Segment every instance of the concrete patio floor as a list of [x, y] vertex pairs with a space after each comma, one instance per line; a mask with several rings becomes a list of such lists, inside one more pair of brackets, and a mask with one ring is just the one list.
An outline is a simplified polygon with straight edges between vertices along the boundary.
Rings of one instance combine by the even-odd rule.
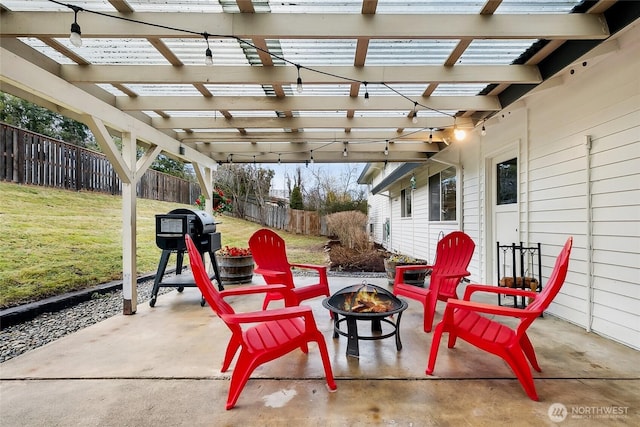
[[[133, 316], [119, 315], [0, 364], [0, 426], [349, 426], [394, 425], [404, 426], [589, 425], [640, 425], [640, 353], [548, 315], [535, 321], [529, 331], [543, 372], [533, 374], [540, 401], [530, 401], [506, 363], [461, 341], [450, 351], [442, 340], [434, 376], [424, 375], [432, 336], [423, 332], [421, 304], [411, 300], [400, 325], [403, 349], [397, 352], [393, 338], [376, 341], [360, 341], [360, 358], [346, 357], [346, 337], [332, 338], [333, 325], [319, 298], [308, 301], [327, 342], [338, 390], [330, 393], [326, 386], [317, 346], [312, 345], [308, 355], [296, 351], [256, 369], [233, 410], [224, 410], [230, 373], [219, 373], [230, 332], [208, 306], [200, 307], [200, 294], [196, 288], [186, 288], [181, 294], [175, 291], [159, 296], [154, 309], [144, 302]], [[256, 298], [236, 297], [229, 300], [238, 312], [257, 308], [261, 301]], [[363, 280], [345, 277], [329, 277], [332, 292]], [[385, 278], [369, 278], [366, 282], [387, 287]], [[567, 412], [563, 422], [557, 417], [562, 404]], [[439, 303], [435, 323], [440, 319], [445, 303]], [[298, 283], [309, 283], [314, 279], [299, 277]], [[257, 276], [253, 283], [264, 283]]]

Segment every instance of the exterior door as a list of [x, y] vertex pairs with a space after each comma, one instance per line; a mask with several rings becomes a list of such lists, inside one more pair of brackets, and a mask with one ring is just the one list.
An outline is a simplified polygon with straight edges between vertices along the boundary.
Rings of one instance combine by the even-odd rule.
[[[519, 232], [519, 219], [518, 198], [519, 194], [518, 162], [515, 152], [510, 152], [493, 158], [491, 164], [492, 208], [492, 230], [493, 242], [491, 249], [494, 259], [497, 255], [496, 241], [502, 245], [519, 244], [520, 239]], [[512, 264], [508, 262], [500, 266], [502, 275], [511, 275]], [[490, 278], [490, 282], [497, 280], [495, 270]], [[498, 262], [503, 261], [501, 256]], [[497, 268], [493, 265], [492, 269]]]

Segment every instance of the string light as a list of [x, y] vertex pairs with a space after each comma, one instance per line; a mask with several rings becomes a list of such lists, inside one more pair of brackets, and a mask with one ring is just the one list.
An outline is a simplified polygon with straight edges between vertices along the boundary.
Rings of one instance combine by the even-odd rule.
[[481, 134], [482, 136], [486, 136], [486, 132], [487, 134], [485, 127], [484, 122], [483, 122], [481, 130]]
[[[208, 40], [209, 34], [206, 32], [203, 33], [190, 30], [142, 21], [123, 16], [112, 15], [97, 11], [94, 11], [77, 6], [68, 4], [55, 0], [47, 0], [53, 3], [64, 6], [70, 9], [74, 12], [74, 22], [71, 26], [70, 42], [77, 47], [81, 47], [82, 43], [80, 26], [77, 22], [77, 12], [82, 11], [99, 15], [108, 18], [123, 20], [129, 22], [140, 24], [196, 35], [202, 35], [207, 43], [207, 48], [205, 52], [205, 62], [208, 66], [213, 64], [213, 57]], [[465, 130], [457, 128], [454, 115], [421, 104], [398, 91], [384, 82], [377, 82], [391, 91], [414, 104], [414, 113], [412, 119], [413, 124], [418, 122], [417, 115], [419, 106], [442, 115], [446, 115], [454, 118], [454, 123], [453, 130], [457, 140], [465, 139], [466, 134]], [[220, 34], [215, 36], [217, 37], [233, 39], [244, 44], [282, 61], [286, 63], [295, 65], [297, 70], [296, 91], [301, 93], [303, 89], [302, 80], [300, 73], [301, 65], [253, 44], [249, 41], [243, 39], [237, 36]], [[365, 88], [364, 99], [366, 103], [370, 98], [368, 90], [368, 82], [355, 79], [350, 77], [338, 75], [310, 68], [304, 67], [313, 72], [319, 73], [354, 83], [359, 83], [364, 84]], [[482, 132], [483, 137], [486, 133], [483, 121]], [[433, 137], [430, 135], [430, 143]]]
[[79, 11], [83, 10], [80, 6], [68, 5], [74, 12], [74, 21], [71, 25], [70, 34], [70, 42], [76, 47], [82, 47], [81, 29], [77, 21], [77, 15]]
[[213, 65], [213, 59], [212, 52], [209, 45], [209, 41], [208, 39], [209, 35], [206, 31], [203, 35], [206, 42], [207, 46], [205, 53], [205, 64], [209, 66]]
[[433, 141], [433, 128], [430, 128], [429, 141], [427, 141], [431, 144]]
[[384, 151], [384, 155], [387, 156], [388, 156], [389, 152], [388, 141], [387, 139]]
[[347, 157], [348, 155], [347, 146], [346, 148], [347, 142], [344, 143], [345, 145], [343, 152], [343, 157]]
[[278, 163], [280, 166], [281, 162], [281, 154], [278, 154]]
[[313, 150], [310, 150], [310, 163], [313, 164], [314, 164]]
[[297, 82], [296, 89], [298, 93], [302, 93], [303, 89], [302, 80], [300, 74], [300, 70], [301, 66], [298, 64], [296, 64], [298, 76], [297, 74]]
[[453, 129], [454, 135], [457, 141], [463, 141], [466, 135], [466, 131], [458, 128], [454, 117], [454, 127]]

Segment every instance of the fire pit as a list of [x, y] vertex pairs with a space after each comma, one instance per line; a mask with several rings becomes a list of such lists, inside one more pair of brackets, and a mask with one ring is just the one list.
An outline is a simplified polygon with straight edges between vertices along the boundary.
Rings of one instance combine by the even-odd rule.
[[[342, 289], [331, 296], [323, 300], [322, 305], [335, 314], [334, 319], [334, 339], [340, 335], [348, 337], [346, 356], [359, 357], [359, 347], [358, 340], [378, 340], [395, 336], [397, 350], [401, 350], [402, 346], [399, 332], [399, 328], [402, 312], [407, 308], [408, 304], [395, 296], [390, 292], [381, 287], [364, 282], [361, 284], [353, 285]], [[363, 336], [358, 334], [357, 320], [371, 320], [371, 335]], [[391, 332], [383, 333], [382, 322], [391, 326]], [[340, 324], [344, 322], [348, 325], [346, 333], [340, 329]], [[396, 313], [398, 318], [395, 322], [388, 318]]]

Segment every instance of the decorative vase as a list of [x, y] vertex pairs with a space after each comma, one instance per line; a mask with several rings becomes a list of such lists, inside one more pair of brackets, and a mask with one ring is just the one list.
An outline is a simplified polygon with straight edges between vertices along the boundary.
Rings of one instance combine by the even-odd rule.
[[[405, 272], [403, 279], [404, 283], [422, 287], [424, 286], [427, 274], [427, 269], [420, 269]], [[393, 286], [396, 274], [396, 266], [409, 265], [413, 265], [426, 264], [423, 262], [416, 262], [412, 263], [406, 262], [397, 262], [386, 259], [384, 261], [385, 270], [387, 275], [388, 283]]]
[[215, 255], [221, 280], [223, 285], [228, 284], [236, 284], [251, 283], [254, 269], [254, 261], [252, 256], [225, 256]]

